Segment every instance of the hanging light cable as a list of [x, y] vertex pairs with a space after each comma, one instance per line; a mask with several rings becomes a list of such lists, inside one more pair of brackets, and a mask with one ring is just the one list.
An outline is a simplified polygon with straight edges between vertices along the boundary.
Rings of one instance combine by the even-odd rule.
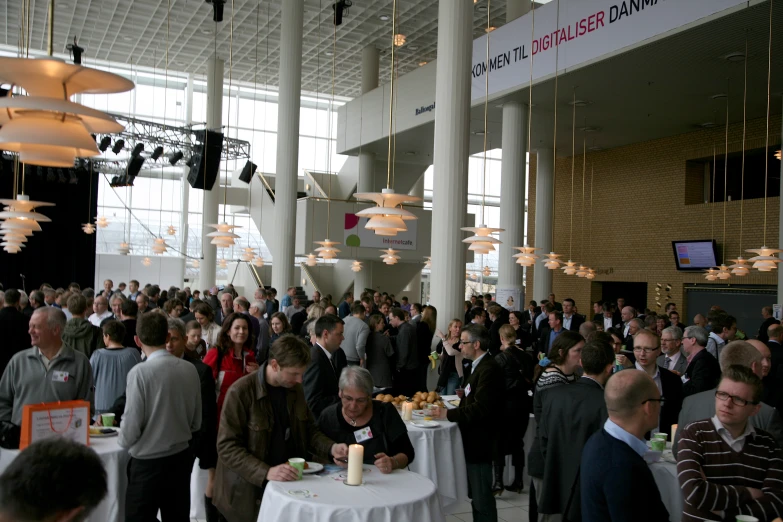
[[730, 83], [727, 78], [726, 105], [725, 140], [724, 165], [724, 177], [723, 212], [723, 235], [722, 258], [722, 262], [719, 267], [718, 279], [722, 280], [726, 280], [730, 278], [731, 274], [725, 263], [726, 255], [726, 221], [727, 203], [728, 199], [727, 190], [728, 156], [728, 142], [729, 120], [729, 93]]
[[[582, 204], [581, 217], [582, 217], [580, 230], [584, 231], [585, 203], [585, 189], [586, 167], [586, 135], [583, 130], [583, 157], [582, 180]], [[583, 278], [587, 276], [588, 272], [588, 268], [581, 263], [576, 273], [577, 277]], [[584, 239], [583, 235], [580, 239], [580, 251], [582, 259], [584, 259]], [[587, 123], [585, 117], [585, 128], [587, 128]]]
[[571, 180], [570, 222], [569, 245], [569, 258], [563, 270], [566, 275], [575, 275], [577, 271], [576, 262], [572, 261], [573, 231], [573, 217], [574, 195], [574, 183], [575, 161], [575, 133], [576, 111], [576, 103], [575, 86], [573, 92], [572, 140], [572, 157]]
[[742, 256], [743, 235], [744, 187], [745, 165], [745, 147], [746, 133], [747, 99], [747, 73], [748, 51], [748, 44], [747, 31], [746, 29], [745, 46], [744, 76], [743, 99], [743, 126], [742, 149], [741, 178], [740, 218], [739, 243], [739, 249], [740, 255], [735, 259], [729, 260], [735, 264], [729, 265], [732, 274], [741, 277], [748, 275], [749, 269], [747, 262]]

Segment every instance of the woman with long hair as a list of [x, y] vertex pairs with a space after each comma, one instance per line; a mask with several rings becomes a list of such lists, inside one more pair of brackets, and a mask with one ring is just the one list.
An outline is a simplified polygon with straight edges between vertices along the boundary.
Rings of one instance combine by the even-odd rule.
[[513, 343], [518, 348], [525, 350], [532, 346], [532, 339], [529, 332], [524, 328], [523, 313], [519, 311], [511, 311], [509, 314], [509, 320], [508, 324], [514, 329], [516, 337]]
[[436, 325], [437, 321], [437, 311], [435, 307], [427, 304], [422, 311], [421, 320], [416, 323], [417, 347], [417, 357], [419, 365], [417, 379], [417, 388], [421, 391], [428, 391], [427, 380], [428, 369], [430, 365], [429, 357], [432, 351], [431, 347], [433, 338], [437, 329]]
[[275, 312], [269, 320], [271, 334], [269, 342], [258, 352], [258, 363], [262, 364], [267, 361], [269, 350], [273, 342], [283, 335], [291, 333], [291, 326], [284, 312]]
[[219, 325], [214, 322], [215, 313], [210, 305], [204, 302], [197, 304], [194, 308], [194, 314], [195, 318], [201, 326], [202, 330], [202, 338], [206, 343], [208, 348], [216, 346], [221, 329]]
[[447, 330], [448, 335], [444, 335], [439, 329], [436, 334], [440, 339], [436, 349], [440, 359], [439, 373], [440, 373], [437, 386], [439, 391], [442, 395], [455, 395], [457, 387], [460, 387], [463, 376], [462, 357], [460, 350], [460, 332], [463, 324], [460, 319], [454, 318], [449, 322]]

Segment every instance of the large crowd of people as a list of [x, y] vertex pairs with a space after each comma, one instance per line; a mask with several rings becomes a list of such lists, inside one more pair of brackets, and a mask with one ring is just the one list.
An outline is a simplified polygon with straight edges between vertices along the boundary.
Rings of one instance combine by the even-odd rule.
[[[669, 516], [644, 458], [654, 433], [672, 433], [684, 503], [683, 520], [730, 520], [739, 513], [770, 521], [783, 512], [783, 461], [779, 454], [783, 431], [779, 410], [783, 402], [783, 328], [766, 306], [756, 340], [738, 330], [736, 319], [716, 306], [686, 326], [673, 302], [661, 314], [634, 308], [621, 299], [592, 303], [592, 314], [580, 314], [574, 299], [531, 301], [524, 312], [506, 310], [488, 294], [465, 300], [465, 316], [450, 319], [445, 333], [437, 328], [437, 309], [377, 291], [363, 293], [358, 301], [348, 292], [338, 302], [316, 291], [309, 299], [288, 288], [280, 303], [275, 289], [256, 288], [252, 296], [239, 296], [233, 287], [194, 290], [107, 282], [99, 292], [72, 283], [66, 290], [43, 286], [30, 294], [9, 288], [0, 297], [0, 447], [19, 447], [23, 405], [72, 400], [89, 400], [96, 424], [109, 412], [120, 429], [118, 442], [130, 455], [124, 513], [126, 521], [186, 520], [190, 505], [190, 475], [196, 458], [209, 477], [203, 501], [208, 522], [256, 520], [267, 481], [294, 481], [299, 474], [287, 459], [300, 456], [344, 466], [350, 443], [362, 443], [365, 462], [384, 474], [407, 467], [416, 457], [405, 425], [393, 404], [372, 399], [382, 394], [410, 396], [427, 389], [431, 361], [437, 361], [437, 392], [461, 397], [457, 409], [433, 407], [431, 416], [457, 424], [462, 436], [474, 521], [497, 521], [495, 498], [505, 491], [522, 492], [525, 465], [530, 477], [530, 520], [667, 520]], [[34, 480], [40, 472], [20, 467], [21, 457], [0, 478], [0, 515], [42, 513], [46, 506], [23, 507], [27, 494], [11, 500], [19, 480]], [[93, 491], [73, 496], [86, 515], [106, 493], [105, 476], [86, 483]], [[74, 459], [80, 451], [37, 443], [21, 455]], [[532, 447], [523, 443], [532, 416], [536, 421]], [[515, 470], [510, 483], [503, 483], [508, 455]], [[77, 509], [73, 499], [54, 509]], [[644, 492], [644, 503], [628, 491]]]

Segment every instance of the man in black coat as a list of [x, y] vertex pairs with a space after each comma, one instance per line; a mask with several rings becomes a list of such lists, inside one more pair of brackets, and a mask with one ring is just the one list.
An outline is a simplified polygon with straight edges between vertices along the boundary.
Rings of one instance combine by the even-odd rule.
[[346, 357], [337, 355], [338, 351], [342, 352], [340, 345], [343, 340], [344, 322], [335, 315], [327, 314], [318, 319], [315, 326], [316, 344], [311, 347], [311, 361], [306, 370], [303, 377], [303, 385], [306, 401], [315, 418], [319, 418], [322, 411], [330, 405], [340, 401], [338, 383], [340, 374], [346, 363]]
[[612, 374], [614, 363], [614, 353], [610, 345], [599, 341], [591, 341], [584, 346], [581, 357], [584, 376], [570, 386], [553, 387], [544, 394], [541, 422], [538, 427], [540, 447], [545, 463], [541, 499], [538, 505], [539, 514], [562, 514], [565, 520], [576, 522], [581, 521], [581, 499], [579, 479], [579, 466], [584, 445], [592, 435], [601, 429], [608, 416], [604, 396], [604, 386]]
[[2, 376], [6, 366], [14, 355], [18, 352], [31, 347], [31, 340], [28, 332], [29, 328], [29, 318], [24, 315], [19, 309], [20, 297], [20, 292], [15, 289], [8, 289], [5, 293], [3, 306], [0, 312], [0, 376]]
[[422, 390], [417, 390], [417, 378], [419, 365], [418, 354], [418, 340], [415, 326], [405, 320], [404, 312], [400, 308], [395, 308], [391, 311], [390, 320], [391, 329], [396, 329], [396, 335], [391, 334], [396, 353], [396, 368], [394, 374], [394, 386], [397, 393], [405, 395], [409, 397]]
[[521, 324], [522, 328], [527, 332], [532, 334], [535, 329], [535, 320], [540, 313], [540, 309], [534, 300], [528, 304], [528, 309], [521, 313], [523, 317]]
[[579, 314], [575, 313], [575, 301], [569, 297], [563, 300], [563, 325], [564, 329], [579, 333], [579, 328], [585, 321], [585, 317]]
[[773, 308], [769, 306], [763, 307], [761, 312], [763, 321], [760, 327], [757, 335], [757, 339], [761, 341], [766, 343], [769, 339], [768, 334], [768, 328], [774, 324], [780, 324], [780, 321], [774, 318], [773, 313]]
[[464, 396], [458, 408], [450, 410], [435, 408], [431, 412], [435, 418], [445, 419], [458, 424], [463, 441], [469, 486], [471, 492], [473, 520], [497, 520], [497, 512], [496, 503], [492, 493], [492, 473], [493, 451], [502, 419], [501, 413], [503, 408], [504, 380], [503, 372], [494, 359], [488, 352], [490, 342], [488, 331], [481, 325], [470, 325], [463, 328], [460, 337], [461, 351], [465, 358], [472, 360], [470, 376], [466, 378], [464, 385]]
[[657, 335], [647, 330], [641, 330], [634, 338], [634, 354], [636, 358], [636, 368], [645, 372], [652, 377], [662, 395], [666, 399], [660, 409], [660, 417], [657, 431], [670, 434], [672, 425], [677, 423], [683, 400], [682, 382], [676, 374], [657, 365], [657, 358], [661, 354], [660, 341]]
[[489, 329], [490, 339], [490, 348], [489, 352], [492, 357], [496, 356], [500, 351], [501, 343], [499, 331], [501, 327], [509, 322], [508, 319], [509, 313], [505, 308], [495, 302], [491, 302], [487, 308], [487, 312], [491, 321], [491, 325]]
[[783, 339], [783, 326], [777, 324], [773, 324], [767, 330], [768, 336], [768, 340], [765, 344], [768, 346], [771, 354], [771, 375], [777, 378], [783, 377], [781, 374], [781, 369], [783, 366], [783, 346], [780, 344]]
[[708, 334], [704, 328], [697, 326], [690, 326], [685, 329], [682, 347], [689, 359], [688, 365], [681, 379], [683, 383], [683, 398], [717, 387], [721, 374], [720, 366], [717, 360], [706, 349]]

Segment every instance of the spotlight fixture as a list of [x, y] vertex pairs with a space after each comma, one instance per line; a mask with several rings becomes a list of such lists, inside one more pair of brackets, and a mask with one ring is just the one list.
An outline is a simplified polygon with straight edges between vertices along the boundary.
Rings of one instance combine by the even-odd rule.
[[334, 25], [337, 26], [341, 25], [343, 20], [343, 16], [348, 14], [349, 9], [352, 5], [352, 0], [339, 0], [333, 5], [334, 13], [335, 11], [334, 20]]
[[105, 152], [109, 147], [111, 144], [111, 138], [108, 136], [104, 136], [101, 140], [98, 148], [101, 152]]
[[223, 16], [225, 0], [206, 0], [207, 3], [212, 5], [213, 9], [213, 22], [223, 22]]
[[379, 15], [379, 17], [378, 17], [380, 20], [385, 22], [390, 20], [390, 16], [383, 14], [384, 15]]
[[143, 143], [137, 143], [132, 151], [131, 156], [138, 156], [144, 151], [144, 147]]
[[125, 145], [125, 141], [123, 139], [119, 139], [117, 140], [116, 140], [111, 150], [115, 154], [119, 154], [123, 149]]
[[156, 147], [151, 155], [151, 160], [156, 161], [163, 153], [163, 147], [161, 146], [157, 146], [159, 147]]
[[184, 155], [181, 151], [177, 151], [170, 156], [169, 162], [172, 166], [176, 165], [176, 163], [182, 159]]

